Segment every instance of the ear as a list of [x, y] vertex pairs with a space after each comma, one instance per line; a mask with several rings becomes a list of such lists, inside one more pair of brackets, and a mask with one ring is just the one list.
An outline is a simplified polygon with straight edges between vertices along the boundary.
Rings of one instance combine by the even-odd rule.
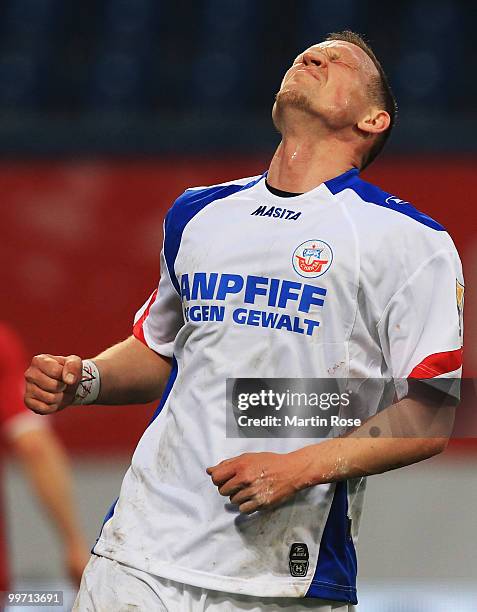
[[383, 132], [388, 129], [391, 121], [390, 116], [387, 111], [372, 109], [366, 116], [357, 123], [357, 128], [368, 134], [378, 134]]

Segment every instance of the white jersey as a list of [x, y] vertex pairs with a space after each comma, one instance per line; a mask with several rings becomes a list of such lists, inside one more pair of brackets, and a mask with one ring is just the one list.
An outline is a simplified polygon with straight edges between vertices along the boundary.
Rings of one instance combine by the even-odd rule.
[[[153, 350], [173, 359], [173, 369], [158, 410], [137, 446], [117, 502], [108, 514], [94, 552], [161, 577], [209, 589], [260, 596], [305, 596], [356, 603], [356, 557], [354, 548], [363, 501], [364, 479], [321, 485], [299, 492], [291, 501], [272, 510], [243, 515], [217, 492], [205, 468], [245, 452], [288, 452], [321, 440], [293, 438], [227, 438], [225, 432], [226, 378], [377, 378], [386, 376], [427, 378], [460, 375], [462, 330], [459, 315], [463, 286], [461, 265], [453, 243], [442, 226], [409, 204], [360, 179], [356, 168], [305, 193], [286, 199], [268, 191], [264, 175], [206, 188], [188, 189], [173, 205], [166, 217], [159, 287], [137, 314], [133, 334]], [[299, 543], [306, 552], [306, 571], [298, 575], [291, 566], [290, 550]]]

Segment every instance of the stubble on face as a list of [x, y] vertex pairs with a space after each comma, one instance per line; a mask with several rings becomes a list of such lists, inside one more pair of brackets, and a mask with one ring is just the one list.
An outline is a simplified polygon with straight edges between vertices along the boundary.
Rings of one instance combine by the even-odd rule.
[[[331, 105], [323, 107], [323, 105], [313, 104], [312, 100], [305, 93], [292, 89], [277, 92], [275, 103], [272, 114], [273, 122], [278, 131], [282, 132], [282, 128], [291, 117], [293, 115], [300, 115], [308, 117], [309, 120], [318, 120], [312, 123], [316, 126], [320, 125], [328, 130], [337, 131], [350, 124], [350, 118], [348, 113], [347, 104], [342, 108]], [[307, 124], [310, 129], [312, 124], [308, 121]]]
[[313, 114], [315, 113], [313, 106], [309, 98], [302, 92], [288, 89], [284, 91], [279, 91], [276, 95], [276, 100], [277, 106], [288, 106], [297, 110]]
[[281, 90], [276, 94], [274, 108], [273, 106], [272, 116], [275, 127], [281, 132], [286, 111], [297, 111], [300, 113], [315, 117], [319, 115], [318, 114], [311, 101], [307, 95], [299, 91], [291, 89], [287, 89], [285, 90]]

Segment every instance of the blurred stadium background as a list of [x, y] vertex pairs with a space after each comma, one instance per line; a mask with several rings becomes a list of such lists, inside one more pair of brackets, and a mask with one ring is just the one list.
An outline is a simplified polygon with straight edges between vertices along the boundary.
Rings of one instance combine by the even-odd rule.
[[[270, 121], [270, 107], [285, 69], [301, 50], [330, 31], [351, 28], [367, 36], [387, 70], [400, 106], [399, 124], [384, 155], [364, 176], [437, 218], [448, 228], [462, 256], [466, 281], [466, 376], [473, 377], [477, 369], [477, 330], [473, 315], [476, 303], [477, 238], [476, 231], [477, 89], [474, 3], [451, 0], [417, 0], [389, 3], [367, 0], [1, 0], [0, 5], [0, 132], [1, 286], [0, 319], [12, 323], [25, 340], [29, 353], [46, 352], [90, 356], [129, 334], [132, 316], [156, 284], [163, 214], [186, 186], [208, 184], [263, 172], [278, 140]], [[477, 609], [477, 443], [466, 421], [444, 456], [396, 472], [371, 478], [359, 549], [361, 597], [359, 610], [386, 612], [468, 611]], [[85, 531], [93, 544], [106, 510], [116, 495], [133, 449], [147, 423], [152, 407], [74, 408], [51, 418], [72, 456], [78, 502]], [[72, 594], [63, 571], [58, 543], [13, 462], [5, 464], [4, 481], [13, 571], [17, 587], [58, 586]]]

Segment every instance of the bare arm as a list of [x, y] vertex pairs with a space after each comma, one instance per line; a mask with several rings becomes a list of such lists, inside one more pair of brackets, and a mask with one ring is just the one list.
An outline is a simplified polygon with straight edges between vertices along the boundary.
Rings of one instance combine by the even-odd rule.
[[[286, 500], [299, 491], [315, 485], [380, 473], [421, 461], [441, 452], [446, 448], [453, 424], [454, 408], [448, 405], [440, 407], [412, 398], [405, 399], [373, 417], [348, 437], [332, 439], [305, 447], [287, 454], [265, 453], [249, 453], [223, 461], [207, 470], [220, 494], [230, 497], [232, 503], [238, 504], [241, 512], [247, 513], [273, 506]], [[380, 438], [373, 437], [373, 432], [379, 430]]]
[[75, 583], [79, 584], [83, 570], [89, 558], [89, 550], [79, 525], [74, 505], [69, 464], [63, 448], [52, 431], [48, 428], [43, 427], [24, 431], [11, 439], [11, 447], [14, 453], [21, 463], [26, 475], [63, 541], [65, 558], [66, 563], [70, 577]]
[[[94, 360], [100, 372], [101, 380], [101, 391], [96, 403], [117, 405], [118, 404], [145, 403], [158, 399], [162, 393], [171, 369], [171, 361], [153, 351], [132, 336], [101, 353]], [[73, 355], [67, 357], [48, 355], [38, 355], [33, 358], [31, 365], [25, 373], [26, 383], [25, 404], [33, 411], [42, 414], [48, 414], [64, 408], [72, 403], [81, 376], [82, 362], [80, 357]]]
[[132, 336], [122, 342], [109, 348], [93, 359], [101, 372], [101, 389], [97, 404], [116, 404], [146, 403], [157, 399], [161, 396], [170, 373], [171, 367], [171, 360], [156, 353]]
[[424, 397], [409, 396], [372, 417], [346, 437], [329, 440], [321, 445], [312, 445], [298, 450], [310, 463], [302, 487], [345, 479], [381, 473], [409, 465], [429, 458], [444, 451], [453, 427], [455, 409], [453, 403], [446, 402], [439, 404], [435, 401], [425, 401]]

